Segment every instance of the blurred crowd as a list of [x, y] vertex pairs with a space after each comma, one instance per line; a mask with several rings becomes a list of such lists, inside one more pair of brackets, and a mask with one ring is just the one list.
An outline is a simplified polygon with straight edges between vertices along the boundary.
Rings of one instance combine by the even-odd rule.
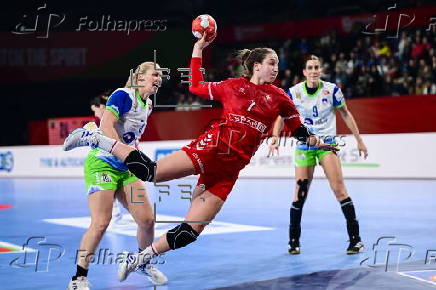
[[[393, 96], [411, 94], [436, 94], [436, 26], [429, 30], [425, 28], [402, 31], [395, 39], [384, 36], [366, 36], [362, 34], [339, 36], [332, 32], [320, 38], [312, 38], [290, 39], [280, 43], [270, 43], [266, 44], [277, 50], [279, 58], [279, 75], [275, 84], [286, 89], [303, 80], [302, 70], [305, 57], [310, 54], [315, 54], [321, 58], [323, 70], [322, 79], [335, 83], [341, 88], [347, 98], [385, 96]], [[234, 52], [229, 52], [225, 62], [218, 60], [213, 70], [209, 69], [206, 77], [207, 81], [218, 81], [230, 77], [238, 77], [242, 71], [242, 66], [239, 60], [234, 56]], [[175, 89], [175, 99], [179, 105], [201, 104], [202, 101], [188, 93], [185, 89]], [[191, 110], [197, 108], [179, 107], [176, 110]]]

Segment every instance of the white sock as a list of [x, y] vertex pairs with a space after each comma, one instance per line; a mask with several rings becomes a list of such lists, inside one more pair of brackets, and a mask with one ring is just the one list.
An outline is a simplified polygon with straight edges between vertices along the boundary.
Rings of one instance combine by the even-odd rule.
[[157, 256], [154, 251], [153, 252], [152, 246], [149, 246], [139, 254], [142, 256], [142, 259], [140, 263], [141, 265], [143, 264], [147, 264], [150, 260], [156, 256]]
[[117, 142], [116, 140], [109, 138], [101, 134], [95, 134], [98, 144], [97, 143], [98, 148], [99, 148], [110, 153], [111, 153], [114, 147]]

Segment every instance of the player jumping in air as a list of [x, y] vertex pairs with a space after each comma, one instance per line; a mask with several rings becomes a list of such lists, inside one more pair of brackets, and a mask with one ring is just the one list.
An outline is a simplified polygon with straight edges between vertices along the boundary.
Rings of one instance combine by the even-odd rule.
[[213, 123], [203, 134], [182, 149], [154, 162], [138, 150], [97, 133], [90, 132], [82, 128], [74, 130], [65, 141], [64, 150], [70, 150], [79, 146], [94, 146], [110, 152], [124, 162], [131, 172], [143, 180], [161, 182], [196, 174], [200, 175], [192, 197], [192, 201], [184, 222], [170, 230], [139, 254], [133, 254], [120, 265], [118, 275], [120, 281], [125, 280], [130, 272], [134, 271], [139, 266], [148, 263], [152, 257], [162, 253], [184, 247], [196, 240], [208, 223], [192, 223], [188, 221], [212, 221], [223, 205], [238, 178], [239, 171], [247, 165], [259, 146], [263, 137], [273, 125], [278, 116], [282, 117], [292, 132], [293, 136], [313, 146], [321, 146], [327, 150], [336, 150], [332, 147], [324, 144], [316, 136], [312, 136], [300, 120], [297, 110], [285, 92], [271, 84], [276, 79], [278, 72], [278, 57], [274, 50], [267, 48], [240, 51], [240, 56], [246, 71], [244, 77], [227, 79], [221, 82], [204, 82], [200, 69], [202, 61], [202, 51], [211, 42], [206, 42], [204, 36], [194, 44], [191, 62], [192, 80], [190, 92], [202, 97], [220, 101], [223, 105], [222, 121]]

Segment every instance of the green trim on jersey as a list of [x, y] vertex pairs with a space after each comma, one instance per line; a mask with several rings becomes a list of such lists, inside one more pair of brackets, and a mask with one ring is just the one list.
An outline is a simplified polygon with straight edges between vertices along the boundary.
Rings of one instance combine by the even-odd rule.
[[135, 90], [135, 95], [139, 103], [145, 108], [147, 107], [146, 103], [144, 103], [144, 101], [141, 96], [138, 90]]
[[119, 119], [119, 115], [118, 112], [111, 107], [110, 106], [106, 106], [105, 109], [111, 112]]
[[90, 151], [85, 161], [84, 168], [84, 174], [85, 184], [86, 190], [88, 195], [98, 191], [105, 190], [116, 190], [132, 183], [138, 180], [140, 180], [128, 171], [120, 171], [115, 169], [107, 163], [98, 158], [96, 155], [99, 151], [97, 148]]
[[315, 166], [321, 162], [324, 157], [328, 154], [332, 153], [332, 151], [316, 150], [304, 150], [296, 149], [294, 155], [295, 166], [298, 167], [302, 167]]
[[306, 87], [307, 81], [304, 81], [303, 86], [304, 91], [307, 96], [310, 97], [315, 97], [319, 92], [322, 86], [321, 85], [321, 81], [319, 81], [317, 90], [312, 94], [310, 94], [307, 92], [307, 88]]
[[342, 104], [337, 106], [334, 106], [334, 108], [338, 109], [344, 107], [345, 105], [345, 99], [343, 99]]

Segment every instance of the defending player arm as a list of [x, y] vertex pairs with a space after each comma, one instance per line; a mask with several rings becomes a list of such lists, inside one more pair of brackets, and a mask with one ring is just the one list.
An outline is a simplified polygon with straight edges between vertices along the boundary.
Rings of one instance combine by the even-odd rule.
[[100, 128], [105, 136], [112, 138], [116, 140], [120, 141], [120, 138], [117, 133], [114, 126], [116, 121], [124, 114], [129, 111], [132, 105], [132, 102], [127, 92], [121, 90], [117, 90], [110, 96], [107, 102], [106, 107], [101, 120]]

